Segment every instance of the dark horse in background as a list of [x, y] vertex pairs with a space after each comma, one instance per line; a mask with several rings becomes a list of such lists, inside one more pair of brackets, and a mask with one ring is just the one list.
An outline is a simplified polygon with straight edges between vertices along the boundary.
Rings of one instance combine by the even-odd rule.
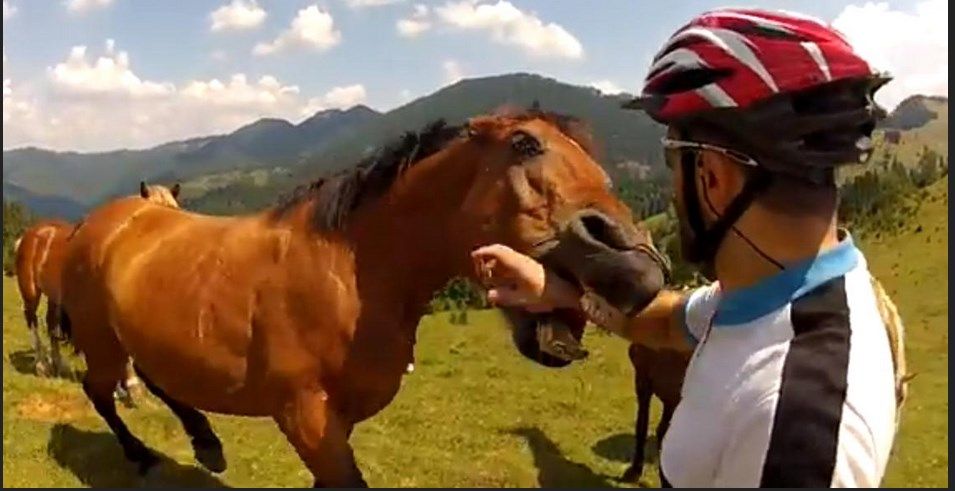
[[[613, 195], [608, 177], [592, 156], [589, 133], [574, 119], [533, 110], [475, 118], [459, 128], [439, 122], [403, 138], [360, 166], [302, 187], [274, 208], [246, 216], [216, 217], [163, 207], [137, 199], [118, 199], [91, 212], [72, 239], [65, 267], [65, 318], [89, 368], [82, 387], [118, 439], [127, 458], [147, 473], [159, 460], [118, 417], [111, 393], [130, 355], [145, 385], [177, 414], [192, 441], [197, 460], [214, 472], [227, 468], [220, 442], [202, 411], [273, 418], [315, 478], [315, 486], [350, 487], [366, 485], [348, 442], [354, 426], [381, 411], [394, 397], [413, 354], [417, 326], [434, 291], [456, 276], [475, 277], [469, 252], [482, 245], [500, 243], [539, 258], [570, 236], [600, 251], [602, 264], [635, 273], [612, 288], [572, 275], [576, 268], [594, 261], [585, 253], [541, 258], [592, 291], [616, 299], [623, 288], [627, 300], [609, 303], [627, 313], [645, 308], [664, 284], [664, 272], [647, 233], [635, 225], [629, 209]], [[578, 340], [583, 333], [584, 319], [568, 319]]]
[[[676, 407], [680, 401], [684, 376], [693, 351], [681, 351], [665, 349], [655, 349], [638, 344], [631, 344], [628, 350], [628, 355], [633, 366], [637, 408], [634, 449], [630, 465], [622, 476], [623, 480], [635, 483], [639, 480], [642, 474], [647, 443], [651, 400], [654, 395], [662, 402], [662, 414], [655, 431], [657, 448], [661, 445]], [[662, 485], [669, 487], [661, 471], [660, 480]]]

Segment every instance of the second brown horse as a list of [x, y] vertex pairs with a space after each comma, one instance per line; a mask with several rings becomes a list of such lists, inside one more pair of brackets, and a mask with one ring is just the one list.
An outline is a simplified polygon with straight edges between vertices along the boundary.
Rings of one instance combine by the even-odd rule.
[[[59, 300], [62, 296], [62, 270], [68, 239], [75, 228], [74, 224], [61, 220], [51, 219], [41, 221], [28, 228], [15, 244], [15, 270], [18, 288], [23, 304], [23, 311], [27, 326], [31, 333], [35, 360], [35, 370], [38, 375], [47, 375], [52, 368], [53, 374], [60, 374], [63, 369], [59, 348]], [[140, 182], [140, 197], [154, 203], [178, 208], [177, 196], [180, 188], [178, 184], [170, 188], [159, 185], [150, 185]], [[40, 338], [37, 312], [43, 295], [47, 297], [46, 323], [50, 350], [49, 367]]]
[[[126, 456], [146, 473], [158, 460], [128, 429], [117, 414], [110, 394], [130, 354], [145, 384], [177, 414], [192, 439], [197, 459], [214, 472], [226, 468], [220, 442], [200, 409], [224, 414], [272, 417], [321, 486], [350, 487], [365, 485], [348, 441], [354, 425], [378, 413], [394, 398], [413, 353], [417, 326], [434, 291], [455, 276], [473, 276], [470, 251], [484, 244], [501, 243], [534, 255], [551, 247], [562, 231], [571, 230], [604, 252], [600, 259], [636, 273], [626, 282], [611, 286], [635, 292], [619, 308], [630, 313], [647, 305], [663, 285], [664, 274], [655, 254], [648, 254], [649, 235], [634, 225], [628, 208], [613, 196], [606, 174], [588, 153], [589, 138], [571, 118], [532, 112], [476, 118], [462, 128], [433, 124], [420, 133], [411, 133], [359, 167], [299, 189], [290, 199], [267, 211], [240, 217], [211, 217], [130, 199], [113, 202], [91, 213], [74, 236], [67, 261], [65, 306], [74, 336], [88, 363], [85, 392], [122, 444]], [[593, 259], [582, 254], [561, 259], [576, 264], [551, 264], [555, 270], [569, 271]], [[576, 280], [598, 294], [614, 295], [607, 287]]]

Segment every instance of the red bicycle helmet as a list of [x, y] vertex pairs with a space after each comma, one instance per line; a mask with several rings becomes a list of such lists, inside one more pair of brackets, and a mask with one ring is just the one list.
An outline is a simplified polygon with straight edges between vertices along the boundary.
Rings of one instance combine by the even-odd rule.
[[640, 97], [627, 103], [623, 107], [643, 109], [656, 121], [683, 129], [692, 128], [695, 139], [725, 146], [746, 154], [767, 170], [789, 174], [815, 182], [830, 181], [833, 166], [867, 161], [872, 149], [871, 135], [876, 123], [886, 113], [873, 102], [872, 94], [891, 78], [877, 72], [857, 54], [841, 34], [818, 20], [798, 14], [750, 9], [719, 9], [699, 15], [674, 33], [654, 58]]

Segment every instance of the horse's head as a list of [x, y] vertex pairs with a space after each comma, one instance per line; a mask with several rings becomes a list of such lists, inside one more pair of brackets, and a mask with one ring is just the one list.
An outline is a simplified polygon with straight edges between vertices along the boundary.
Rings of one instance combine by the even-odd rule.
[[[589, 133], [574, 119], [535, 111], [511, 116], [482, 117], [471, 120], [467, 126], [467, 142], [460, 144], [460, 152], [468, 152], [467, 160], [473, 162], [475, 171], [461, 207], [463, 220], [456, 230], [465, 235], [469, 228], [478, 245], [501, 243], [534, 257], [548, 268], [627, 316], [637, 313], [648, 305], [664, 285], [668, 266], [665, 260], [655, 249], [648, 231], [634, 222], [630, 209], [614, 195], [609, 177], [591, 155]], [[516, 344], [522, 354], [546, 366], [564, 366], [570, 362], [540, 352], [536, 331], [541, 322], [561, 322], [569, 326], [579, 342], [586, 320], [583, 316], [557, 311], [544, 318], [508, 308]]]
[[179, 204], [177, 200], [180, 190], [180, 185], [177, 183], [170, 188], [162, 185], [148, 185], [142, 181], [140, 183], [140, 196], [149, 201], [158, 204], [175, 208], [179, 208]]
[[[589, 298], [629, 316], [647, 307], [665, 283], [666, 261], [654, 248], [648, 231], [634, 223], [629, 208], [614, 196], [609, 178], [590, 153], [590, 134], [574, 119], [535, 110], [513, 114], [499, 114], [471, 119], [462, 129], [437, 121], [420, 132], [410, 132], [356, 167], [297, 188], [270, 213], [277, 220], [307, 219], [314, 230], [347, 236], [363, 246], [357, 256], [365, 257], [368, 267], [378, 272], [398, 260], [416, 276], [400, 288], [419, 287], [413, 292], [402, 292], [412, 298], [426, 298], [451, 275], [470, 272], [474, 276], [469, 253], [479, 246], [500, 243], [534, 257], [585, 292]], [[574, 311], [561, 311], [538, 317], [516, 310], [507, 310], [519, 352], [547, 366], [564, 366], [568, 362], [541, 352], [537, 337], [541, 325], [566, 324], [579, 343], [587, 318]]]

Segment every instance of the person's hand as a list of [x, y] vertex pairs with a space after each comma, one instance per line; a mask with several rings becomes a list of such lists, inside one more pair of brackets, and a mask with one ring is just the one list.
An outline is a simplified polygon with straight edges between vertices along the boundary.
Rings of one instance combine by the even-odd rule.
[[544, 312], [559, 308], [574, 308], [578, 306], [580, 294], [574, 286], [546, 270], [539, 262], [504, 245], [494, 244], [477, 249], [471, 254], [474, 261], [477, 274], [488, 290], [488, 300], [496, 305], [520, 307], [533, 312]]

